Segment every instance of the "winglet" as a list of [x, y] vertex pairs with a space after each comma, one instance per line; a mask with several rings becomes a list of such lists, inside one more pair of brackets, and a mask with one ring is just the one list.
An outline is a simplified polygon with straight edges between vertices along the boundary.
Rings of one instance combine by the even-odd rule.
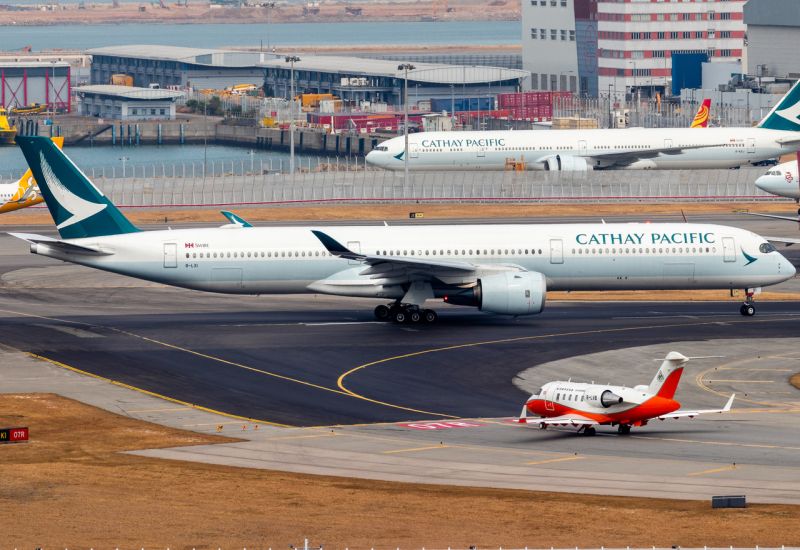
[[312, 232], [320, 241], [331, 254], [337, 256], [348, 259], [355, 259], [362, 260], [366, 258], [366, 256], [353, 252], [328, 235], [320, 231], [312, 230]]
[[732, 395], [727, 403], [721, 412], [726, 412], [730, 411], [730, 410], [735, 398], [735, 394], [732, 394]]
[[522, 409], [518, 422], [521, 423], [527, 423], [527, 404], [525, 404]]
[[246, 221], [240, 217], [228, 211], [221, 211], [222, 214], [233, 224], [248, 228], [254, 227]]

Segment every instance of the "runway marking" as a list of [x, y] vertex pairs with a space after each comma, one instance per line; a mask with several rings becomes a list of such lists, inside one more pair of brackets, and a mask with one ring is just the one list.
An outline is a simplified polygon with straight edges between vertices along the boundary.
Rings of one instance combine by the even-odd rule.
[[[195, 409], [217, 414], [231, 418], [235, 418], [247, 421], [273, 425], [283, 427], [293, 427], [287, 425], [266, 421], [249, 419], [239, 416], [192, 404], [152, 392], [133, 386], [119, 382], [75, 368], [48, 358], [15, 348], [6, 344], [0, 343], [0, 346], [22, 353], [34, 358], [39, 359], [69, 370], [122, 387], [182, 405]], [[79, 324], [87, 324], [85, 323], [76, 323]]]
[[181, 408], [158, 409], [146, 410], [131, 410], [125, 411], [123, 412], [130, 413], [154, 412], [171, 411], [191, 410], [191, 407], [185, 407]]
[[52, 329], [64, 333], [81, 338], [104, 338], [105, 336], [80, 329], [73, 327], [66, 327], [58, 325], [44, 324], [33, 324], [29, 326], [34, 326], [42, 328]]
[[387, 454], [404, 452], [408, 452], [426, 450], [445, 448], [449, 448], [450, 447], [441, 445], [439, 446], [425, 447], [409, 449], [386, 451], [381, 452], [381, 454]]
[[754, 444], [750, 444], [727, 442], [717, 442], [705, 441], [691, 440], [672, 438], [664, 438], [649, 436], [628, 436], [626, 437], [652, 440], [704, 444], [710, 445], [733, 446], [763, 448], [771, 449], [794, 450], [800, 450], [800, 447], [786, 447]]
[[774, 383], [774, 381], [770, 381], [748, 380], [733, 380], [713, 379], [709, 379], [708, 382], [735, 382], [756, 383]]
[[586, 457], [573, 456], [573, 457], [560, 458], [556, 459], [546, 460], [534, 462], [526, 463], [523, 464], [527, 465], [533, 465], [549, 463], [556, 462], [572, 460], [586, 458]]
[[319, 434], [300, 436], [293, 436], [283, 437], [269, 438], [270, 441], [275, 440], [297, 439], [306, 438], [326, 437], [337, 436], [341, 434], [327, 433], [324, 434]]
[[[40, 316], [24, 313], [4, 310], [0, 310], [0, 312], [9, 313], [30, 317], [38, 318], [107, 329], [123, 334], [208, 359], [226, 364], [292, 382], [312, 387], [330, 392], [354, 397], [375, 403], [390, 407], [417, 413], [446, 417], [457, 419], [457, 416], [420, 410], [400, 406], [365, 398], [348, 391], [341, 391], [258, 369], [229, 361], [163, 342], [139, 335], [120, 329], [90, 323], [78, 322]], [[272, 423], [279, 426], [292, 427], [287, 425]], [[226, 415], [232, 417], [241, 418], [235, 415]]]
[[[213, 423], [206, 423], [194, 424], [182, 425], [182, 427], [212, 426], [225, 425], [240, 425], [242, 422], [215, 422]], [[265, 421], [251, 420], [245, 420], [245, 422], [254, 423], [261, 423], [270, 424], [282, 427], [286, 427], [290, 428], [293, 426], [288, 426], [271, 423]]]
[[707, 474], [717, 472], [726, 471], [734, 469], [739, 469], [739, 467], [735, 466], [731, 466], [729, 467], [728, 467], [698, 472], [686, 474], [688, 476], [693, 476]]
[[[644, 326], [640, 327], [629, 327], [564, 333], [529, 336], [457, 345], [420, 351], [379, 360], [356, 367], [342, 374], [337, 381], [338, 387], [345, 392], [361, 399], [377, 403], [383, 403], [352, 392], [342, 385], [344, 378], [357, 371], [376, 365], [399, 359], [432, 353], [491, 344], [498, 344], [521, 341], [581, 335], [659, 329], [681, 327], [706, 326], [716, 324], [715, 322]], [[780, 321], [796, 321], [797, 319], [790, 318], [788, 319], [766, 319], [733, 321], [732, 323], [757, 322], [762, 323]]]

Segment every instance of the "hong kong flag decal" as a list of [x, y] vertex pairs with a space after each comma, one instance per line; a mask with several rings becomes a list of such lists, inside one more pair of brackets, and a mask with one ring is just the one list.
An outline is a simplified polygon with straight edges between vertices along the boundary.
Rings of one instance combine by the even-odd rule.
[[443, 429], [458, 428], [481, 427], [486, 425], [481, 424], [459, 421], [448, 421], [446, 422], [435, 422], [400, 424], [397, 426], [402, 427], [425, 430]]

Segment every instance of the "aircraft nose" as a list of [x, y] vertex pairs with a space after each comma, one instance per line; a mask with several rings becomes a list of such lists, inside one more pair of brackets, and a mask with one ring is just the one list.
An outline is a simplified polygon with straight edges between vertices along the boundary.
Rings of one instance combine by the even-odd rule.
[[771, 176], [762, 176], [756, 179], [755, 185], [760, 189], [768, 193], [777, 194], [776, 190], [777, 188], [775, 182]]
[[373, 150], [366, 155], [366, 162], [371, 165], [376, 166], [381, 166], [378, 162], [379, 154]]
[[797, 271], [795, 266], [785, 257], [781, 254], [781, 265], [787, 265], [786, 272], [787, 279], [790, 279], [794, 277]]

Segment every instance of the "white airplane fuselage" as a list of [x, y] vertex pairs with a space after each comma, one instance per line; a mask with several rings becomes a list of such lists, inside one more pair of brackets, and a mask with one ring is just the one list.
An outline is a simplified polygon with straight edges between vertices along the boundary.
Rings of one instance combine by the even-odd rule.
[[[776, 141], [799, 133], [761, 128], [669, 128], [653, 129], [633, 128], [626, 129], [558, 130], [542, 131], [526, 130], [502, 131], [426, 132], [409, 135], [409, 170], [505, 170], [508, 159], [527, 162], [527, 170], [546, 170], [545, 161], [559, 157], [566, 159], [564, 171], [568, 171], [570, 158], [584, 159], [589, 168], [654, 169], [723, 169], [749, 165], [786, 154], [795, 150]], [[388, 170], [404, 170], [404, 137], [400, 136], [382, 143], [366, 156], [368, 164]], [[704, 147], [649, 155], [647, 150], [698, 146]]]
[[756, 186], [765, 191], [776, 195], [793, 199], [800, 200], [800, 174], [798, 174], [798, 163], [796, 160], [780, 164], [772, 168], [755, 181]]
[[[751, 288], [776, 284], [793, 277], [796, 268], [757, 234], [736, 228], [702, 224], [633, 224], [622, 224], [382, 226], [327, 227], [323, 231], [351, 250], [364, 254], [435, 261], [448, 260], [476, 264], [477, 272], [453, 272], [439, 266], [432, 271], [431, 283], [436, 297], [455, 295], [474, 284], [476, 278], [502, 270], [539, 272], [545, 276], [548, 290], [627, 290]], [[392, 273], [393, 285], [376, 284], [375, 277], [360, 274], [367, 267], [363, 262], [333, 257], [307, 227], [255, 228], [207, 228], [141, 232], [68, 240], [77, 245], [103, 251], [108, 255], [72, 254], [41, 243], [32, 245], [32, 252], [128, 276], [191, 289], [236, 294], [323, 293], [365, 297], [397, 298], [403, 295], [402, 280], [414, 280], [413, 266]]]

